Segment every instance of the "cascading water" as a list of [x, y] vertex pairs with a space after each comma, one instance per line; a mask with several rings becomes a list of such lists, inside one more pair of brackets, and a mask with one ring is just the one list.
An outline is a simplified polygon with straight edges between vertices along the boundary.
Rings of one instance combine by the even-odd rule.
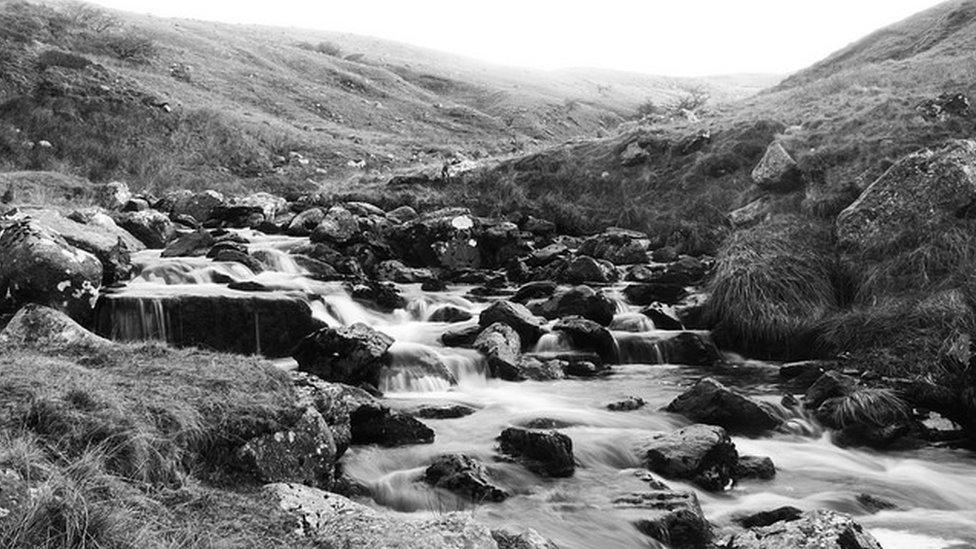
[[[486, 378], [484, 361], [476, 351], [441, 347], [438, 339], [449, 323], [428, 321], [434, 309], [448, 304], [473, 314], [474, 320], [451, 324], [452, 329], [472, 324], [483, 306], [462, 298], [462, 290], [424, 295], [416, 284], [403, 287], [409, 309], [386, 313], [371, 310], [350, 297], [341, 285], [307, 279], [286, 253], [299, 240], [246, 235], [254, 241], [250, 248], [267, 270], [256, 275], [239, 264], [215, 263], [205, 259], [162, 259], [154, 251], [136, 254], [141, 273], [120, 295], [129, 296], [111, 314], [115, 339], [167, 339], [173, 334], [162, 305], [169, 296], [182, 293], [220, 295], [234, 293], [216, 280], [254, 280], [271, 289], [270, 296], [298, 296], [307, 301], [315, 318], [334, 327], [362, 322], [395, 338], [389, 365], [381, 374], [386, 405], [406, 410], [422, 405], [465, 404], [477, 412], [457, 419], [424, 420], [437, 433], [433, 444], [394, 448], [354, 447], [343, 457], [343, 469], [355, 480], [370, 488], [375, 504], [409, 512], [435, 512], [472, 508], [472, 504], [417, 481], [433, 458], [444, 453], [463, 452], [488, 464], [497, 482], [513, 493], [507, 501], [477, 506], [478, 519], [493, 527], [516, 524], [532, 527], [564, 549], [648, 547], [650, 541], [631, 525], [632, 516], [615, 507], [611, 500], [623, 493], [647, 491], [647, 485], [635, 474], [642, 469], [636, 443], [650, 434], [687, 425], [686, 419], [660, 411], [687, 386], [704, 375], [718, 375], [701, 368], [671, 364], [682, 356], [673, 333], [659, 330], [623, 302], [611, 327], [624, 363], [605, 378], [513, 383]], [[829, 508], [851, 513], [880, 540], [885, 549], [953, 548], [976, 547], [976, 463], [968, 453], [940, 448], [886, 453], [836, 447], [811, 420], [779, 407], [778, 411], [788, 418], [786, 431], [760, 439], [734, 438], [740, 454], [770, 455], [777, 465], [777, 477], [770, 481], [744, 481], [722, 494], [706, 493], [682, 482], [667, 481], [675, 489], [696, 491], [706, 516], [721, 530], [736, 516], [791, 504], [802, 509]], [[532, 424], [541, 419], [556, 425], [571, 438], [579, 466], [573, 478], [544, 480], [516, 464], [494, 461], [496, 438], [508, 426]], [[781, 388], [775, 378], [758, 383], [738, 373], [721, 380], [766, 401], [778, 401]], [[543, 335], [534, 350], [541, 353], [573, 352], [569, 338], [557, 332]], [[642, 397], [647, 406], [632, 412], [610, 412], [605, 404], [630, 396]], [[895, 507], [872, 514], [857, 496], [866, 493], [889, 501]]]

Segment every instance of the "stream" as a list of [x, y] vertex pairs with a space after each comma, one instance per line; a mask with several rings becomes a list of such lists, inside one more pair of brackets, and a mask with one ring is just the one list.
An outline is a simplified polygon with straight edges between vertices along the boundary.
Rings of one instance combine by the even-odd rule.
[[[384, 404], [406, 411], [423, 405], [463, 404], [476, 409], [475, 414], [455, 419], [423, 419], [437, 433], [433, 444], [394, 448], [354, 447], [342, 458], [345, 473], [371, 489], [374, 506], [404, 513], [442, 513], [461, 509], [493, 527], [514, 524], [533, 528], [565, 549], [654, 547], [654, 542], [630, 525], [635, 510], [614, 508], [611, 500], [622, 493], [647, 491], [635, 443], [650, 432], [674, 430], [690, 423], [684, 418], [660, 410], [699, 378], [709, 375], [749, 395], [777, 402], [785, 390], [778, 380], [778, 365], [729, 356], [726, 367], [705, 368], [668, 364], [654, 344], [639, 345], [655, 333], [652, 322], [635, 318], [637, 309], [619, 301], [615, 335], [628, 364], [614, 366], [612, 375], [600, 378], [518, 383], [486, 378], [484, 362], [476, 351], [441, 347], [438, 338], [446, 329], [476, 322], [478, 312], [488, 306], [465, 297], [468, 288], [452, 286], [447, 292], [421, 292], [419, 284], [400, 286], [410, 306], [390, 313], [374, 312], [351, 298], [340, 283], [312, 281], [286, 252], [305, 240], [246, 232], [253, 253], [269, 269], [256, 275], [242, 264], [214, 262], [205, 258], [161, 258], [158, 251], [139, 252], [133, 258], [140, 272], [130, 284], [114, 291], [139, 300], [134, 318], [118, 319], [117, 339], [166, 339], [166, 327], [158, 320], [158, 297], [168, 294], [233, 294], [215, 279], [254, 280], [275, 291], [299, 294], [307, 298], [315, 317], [333, 326], [362, 322], [395, 338], [392, 366], [383, 375]], [[771, 456], [778, 472], [772, 481], [743, 481], [724, 493], [709, 493], [679, 481], [666, 481], [674, 489], [696, 491], [705, 514], [720, 536], [733, 517], [787, 505], [804, 509], [827, 508], [852, 514], [887, 549], [924, 549], [976, 547], [976, 459], [967, 451], [936, 448], [887, 453], [837, 447], [813, 421], [798, 417], [789, 421], [789, 432], [756, 439], [733, 437], [740, 454]], [[543, 479], [517, 464], [495, 461], [495, 439], [504, 428], [544, 417], [566, 425], [561, 431], [572, 439], [578, 466], [574, 476], [563, 479]], [[513, 494], [506, 502], [475, 505], [417, 481], [434, 456], [457, 452], [470, 455], [488, 464], [498, 483]], [[431, 311], [446, 303], [473, 313], [473, 320], [455, 324], [428, 321]], [[453, 370], [457, 383], [431, 375], [419, 363], [432, 352]], [[858, 494], [869, 494], [893, 503], [897, 508], [871, 514], [857, 499]], [[609, 411], [605, 405], [629, 396], [641, 397], [648, 405], [630, 412]], [[543, 337], [537, 350], [558, 350], [564, 343], [553, 337]], [[275, 362], [283, 368], [295, 367], [294, 360], [284, 359]]]

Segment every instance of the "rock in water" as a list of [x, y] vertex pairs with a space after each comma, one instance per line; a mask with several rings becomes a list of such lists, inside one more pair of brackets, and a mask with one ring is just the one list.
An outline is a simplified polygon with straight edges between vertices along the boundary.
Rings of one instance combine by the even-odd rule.
[[377, 388], [379, 384], [381, 370], [388, 363], [389, 357], [387, 351], [394, 342], [393, 338], [362, 323], [357, 323], [347, 327], [324, 328], [308, 336], [299, 343], [293, 354], [301, 370], [315, 375], [325, 380], [353, 385], [368, 383]]
[[841, 244], [859, 250], [878, 249], [901, 241], [904, 237], [926, 233], [940, 228], [946, 221], [976, 217], [976, 140], [957, 140], [940, 149], [919, 151], [900, 160], [866, 189], [856, 201], [839, 214], [837, 221], [837, 237]]
[[510, 527], [492, 530], [492, 535], [496, 542], [498, 549], [559, 549], [557, 545], [537, 532], [531, 529], [520, 531]]
[[20, 345], [46, 349], [77, 345], [89, 347], [110, 346], [111, 342], [90, 332], [62, 312], [41, 305], [27, 304], [19, 310], [0, 333], [0, 344]]
[[535, 316], [522, 304], [499, 300], [480, 313], [479, 323], [483, 328], [495, 323], [501, 323], [509, 326], [517, 332], [523, 345], [533, 345], [542, 336], [542, 320]]
[[121, 227], [130, 233], [147, 247], [151, 249], [162, 249], [172, 240], [176, 237], [176, 225], [164, 214], [155, 210], [135, 211], [116, 214], [114, 221]]
[[826, 510], [807, 511], [798, 518], [779, 521], [767, 526], [754, 528], [744, 533], [734, 535], [725, 547], [735, 549], [882, 549], [876, 540], [848, 515]]
[[633, 515], [632, 522], [639, 531], [660, 542], [677, 549], [705, 549], [712, 537], [711, 527], [702, 512], [696, 495], [691, 492], [678, 492], [665, 489], [624, 495], [613, 499], [615, 507], [627, 509], [627, 515]]
[[518, 371], [517, 364], [521, 347], [521, 340], [518, 334], [511, 326], [501, 323], [494, 323], [485, 328], [477, 337], [472, 346], [486, 355], [489, 374], [493, 377], [511, 380], [516, 380]]
[[760, 189], [778, 192], [786, 192], [796, 189], [801, 183], [800, 173], [797, 164], [779, 142], [773, 142], [767, 149], [763, 157], [752, 173], [752, 179]]
[[294, 482], [328, 489], [332, 487], [337, 450], [330, 428], [320, 413], [314, 408], [308, 408], [297, 422], [290, 429], [251, 439], [238, 450], [238, 459], [244, 469], [254, 474], [263, 482]]
[[585, 285], [581, 285], [568, 289], [558, 291], [547, 300], [530, 308], [532, 312], [548, 319], [555, 319], [568, 316], [580, 316], [606, 326], [612, 322], [616, 309], [616, 303], [606, 294], [602, 292], [597, 292]]
[[712, 378], [704, 378], [690, 389], [676, 398], [668, 405], [667, 410], [671, 412], [681, 414], [695, 422], [721, 426], [733, 433], [756, 434], [777, 428], [782, 424], [782, 420], [774, 414], [772, 405], [746, 397], [728, 388]]
[[265, 485], [265, 493], [276, 506], [296, 517], [299, 531], [313, 540], [319, 547], [406, 549], [496, 549], [497, 545], [488, 528], [474, 521], [470, 513], [450, 513], [427, 519], [413, 520], [384, 515], [370, 508], [339, 495], [297, 484], [279, 484]]
[[578, 317], [563, 318], [552, 327], [554, 331], [565, 333], [572, 343], [574, 349], [595, 352], [605, 364], [620, 364], [620, 351], [613, 335], [608, 329], [593, 321]]
[[24, 220], [11, 225], [0, 234], [0, 299], [7, 298], [14, 307], [28, 303], [35, 303], [48, 306], [65, 312], [74, 319], [83, 322], [90, 320], [103, 276], [102, 265], [94, 255], [71, 246], [61, 237], [30, 220]]
[[321, 222], [316, 226], [311, 235], [311, 242], [322, 242], [332, 244], [343, 244], [348, 242], [359, 233], [359, 227], [356, 218], [347, 210], [340, 206], [333, 206], [325, 215]]
[[456, 493], [476, 502], [482, 502], [486, 501], [497, 502], [505, 500], [509, 495], [505, 490], [492, 483], [489, 473], [483, 464], [468, 456], [460, 454], [451, 454], [438, 457], [425, 471], [424, 479], [431, 485]]
[[567, 435], [554, 431], [534, 431], [512, 427], [504, 430], [499, 437], [501, 452], [517, 459], [530, 470], [542, 476], [555, 477], [568, 477], [573, 475], [575, 468], [575, 462], [572, 447], [572, 441]]
[[761, 456], [740, 456], [734, 469], [733, 473], [735, 480], [746, 479], [770, 480], [775, 477], [776, 473], [775, 465], [769, 457]]
[[722, 427], [696, 424], [672, 432], [654, 435], [640, 447], [648, 468], [666, 477], [689, 480], [707, 490], [717, 491], [725, 489], [732, 480], [738, 457], [736, 449], [726, 431]]
[[352, 443], [357, 445], [374, 444], [390, 447], [415, 444], [428, 444], [434, 442], [434, 432], [426, 425], [413, 417], [397, 412], [392, 411], [388, 408], [375, 404], [367, 404], [359, 407], [350, 413], [352, 437]]

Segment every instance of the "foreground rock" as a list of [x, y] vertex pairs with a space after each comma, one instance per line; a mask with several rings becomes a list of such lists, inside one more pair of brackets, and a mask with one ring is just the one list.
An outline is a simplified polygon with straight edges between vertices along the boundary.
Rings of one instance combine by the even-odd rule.
[[497, 502], [505, 500], [510, 495], [505, 490], [499, 487], [492, 482], [488, 471], [483, 464], [468, 456], [460, 454], [451, 454], [438, 457], [425, 471], [424, 480], [435, 487], [443, 489], [460, 495], [476, 502]]
[[578, 317], [563, 318], [553, 326], [553, 331], [565, 333], [575, 349], [595, 352], [604, 363], [615, 364], [620, 363], [620, 351], [613, 334], [606, 328], [594, 321]]
[[794, 189], [801, 184], [801, 174], [795, 161], [779, 142], [773, 142], [767, 149], [764, 155], [751, 174], [753, 180], [760, 189], [778, 192], [786, 192]]
[[696, 422], [720, 426], [733, 433], [750, 434], [757, 434], [775, 429], [781, 425], [782, 421], [774, 412], [774, 408], [771, 404], [754, 400], [735, 392], [712, 378], [704, 378], [687, 391], [676, 398], [666, 407], [668, 411], [680, 414]]
[[517, 332], [523, 345], [532, 345], [542, 336], [542, 321], [532, 313], [522, 304], [499, 300], [480, 313], [479, 324], [483, 327], [487, 327], [493, 324], [500, 323], [509, 326]]
[[794, 520], [782, 520], [766, 526], [753, 528], [745, 533], [734, 535], [725, 546], [730, 549], [880, 549], [880, 544], [867, 532], [849, 516], [829, 510], [807, 511]]
[[359, 407], [350, 413], [352, 444], [362, 445], [373, 444], [389, 447], [417, 444], [428, 444], [434, 441], [434, 433], [428, 426], [411, 416], [394, 411], [384, 406], [373, 403]]
[[44, 349], [50, 349], [68, 346], [101, 347], [113, 345], [111, 342], [90, 332], [62, 312], [41, 305], [27, 304], [19, 310], [0, 333], [0, 344], [34, 347]]
[[532, 471], [540, 475], [550, 477], [567, 477], [572, 476], [575, 470], [575, 463], [572, 446], [572, 441], [567, 435], [554, 431], [535, 431], [512, 427], [504, 430], [499, 437], [501, 452], [515, 458]]
[[648, 536], [675, 549], [701, 549], [707, 547], [712, 537], [711, 528], [701, 509], [696, 495], [691, 492], [679, 492], [664, 489], [647, 492], [632, 493], [615, 498], [613, 502], [615, 507], [628, 510], [626, 514], [632, 516], [631, 521], [639, 531]]
[[290, 429], [249, 440], [238, 452], [238, 460], [242, 467], [253, 474], [263, 482], [294, 482], [328, 489], [332, 487], [337, 450], [330, 428], [320, 413], [314, 408], [309, 408]]
[[62, 237], [30, 220], [24, 220], [7, 227], [0, 235], [0, 302], [6, 301], [7, 306], [15, 309], [26, 303], [34, 303], [48, 306], [65, 312], [74, 319], [83, 322], [90, 320], [103, 276], [102, 265], [94, 255], [69, 245]]
[[559, 549], [557, 545], [537, 532], [531, 529], [523, 530], [519, 530], [509, 527], [505, 528], [492, 530], [492, 535], [497, 543], [499, 549]]
[[366, 383], [378, 388], [381, 370], [389, 361], [388, 349], [394, 342], [393, 338], [362, 323], [357, 323], [347, 327], [333, 328], [324, 328], [308, 336], [299, 343], [292, 355], [298, 363], [300, 370], [313, 374], [325, 380], [353, 385]]
[[726, 431], [720, 427], [697, 424], [673, 432], [654, 435], [641, 446], [640, 450], [648, 469], [666, 477], [691, 481], [705, 489], [716, 491], [725, 489], [731, 483], [738, 458], [738, 453]]
[[114, 221], [121, 227], [130, 233], [147, 247], [151, 249], [162, 249], [177, 236], [175, 224], [164, 213], [154, 210], [119, 213], [115, 214]]
[[406, 549], [497, 549], [497, 544], [488, 528], [474, 521], [470, 513], [450, 513], [427, 519], [411, 520], [384, 515], [370, 508], [352, 501], [340, 495], [301, 485], [280, 483], [265, 486], [265, 493], [273, 504], [294, 516], [298, 532], [307, 536], [323, 547]]

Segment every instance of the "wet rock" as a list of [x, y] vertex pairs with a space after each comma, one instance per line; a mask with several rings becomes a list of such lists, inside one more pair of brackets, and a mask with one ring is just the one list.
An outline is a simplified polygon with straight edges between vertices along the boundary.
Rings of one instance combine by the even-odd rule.
[[177, 238], [167, 245], [160, 256], [166, 258], [175, 257], [204, 257], [215, 243], [214, 239], [208, 231], [200, 229], [192, 233], [186, 234]]
[[377, 404], [367, 404], [360, 407], [350, 413], [352, 437], [352, 444], [362, 445], [373, 444], [390, 447], [417, 444], [428, 444], [434, 441], [434, 432], [420, 421], [408, 415], [393, 411]]
[[103, 269], [102, 285], [108, 285], [131, 279], [132, 269], [130, 253], [144, 250], [145, 246], [132, 235], [120, 227], [107, 215], [93, 210], [77, 211], [65, 216], [54, 210], [43, 210], [25, 209], [24, 213], [43, 227], [63, 237], [68, 244], [92, 254], [102, 263]]
[[698, 424], [671, 432], [654, 435], [642, 445], [640, 449], [648, 469], [669, 478], [688, 480], [707, 490], [718, 491], [725, 489], [732, 481], [735, 467], [738, 457], [735, 447], [726, 431], [720, 427]]
[[837, 216], [837, 236], [840, 244], [861, 251], [881, 249], [909, 238], [941, 230], [945, 223], [955, 223], [960, 218], [973, 218], [976, 199], [976, 140], [956, 140], [939, 149], [926, 149], [904, 157], [867, 188], [856, 201]]
[[535, 299], [543, 299], [551, 297], [557, 288], [557, 283], [549, 281], [537, 281], [530, 282], [520, 287], [512, 297], [511, 301], [518, 303], [525, 304], [529, 301]]
[[655, 302], [641, 310], [641, 313], [651, 319], [656, 329], [663, 330], [685, 330], [683, 325], [674, 309], [667, 305]]
[[548, 381], [564, 379], [566, 375], [564, 369], [566, 362], [557, 359], [543, 360], [527, 355], [520, 355], [516, 361], [513, 370], [506, 372], [499, 371], [497, 377], [511, 381], [522, 381], [526, 380], [541, 381]]
[[279, 484], [265, 485], [265, 496], [277, 507], [295, 517], [298, 530], [320, 547], [405, 549], [495, 549], [497, 545], [488, 528], [474, 521], [470, 513], [453, 513], [441, 514], [434, 518], [414, 520], [383, 514], [340, 495], [297, 484]]
[[669, 305], [673, 305], [677, 303], [687, 295], [687, 292], [682, 285], [674, 283], [637, 283], [628, 285], [623, 291], [624, 295], [630, 303], [637, 305], [650, 305], [651, 303], [658, 302]]
[[214, 247], [206, 254], [216, 262], [223, 262], [238, 263], [245, 266], [253, 273], [259, 273], [264, 271], [264, 265], [259, 261], [248, 253], [244, 251], [230, 247]]
[[425, 268], [414, 268], [408, 267], [398, 260], [387, 260], [379, 263], [375, 269], [375, 275], [378, 280], [402, 283], [416, 283], [435, 278], [430, 270]]
[[376, 403], [375, 399], [363, 390], [359, 388], [337, 383], [331, 383], [304, 372], [296, 371], [289, 372], [293, 381], [298, 398], [297, 406], [302, 407], [313, 407], [318, 411], [329, 426], [336, 449], [336, 460], [344, 454], [352, 440], [350, 412], [355, 410], [362, 406]]
[[849, 516], [829, 510], [805, 511], [798, 519], [779, 521], [764, 527], [757, 527], [743, 533], [734, 535], [725, 546], [732, 549], [882, 549], [877, 541]]
[[534, 530], [530, 529], [520, 530], [509, 527], [501, 529], [492, 530], [492, 535], [497, 544], [498, 549], [559, 549], [557, 545]]
[[616, 304], [605, 292], [597, 292], [586, 285], [582, 285], [567, 289], [559, 290], [546, 301], [536, 304], [532, 304], [529, 308], [533, 313], [544, 317], [550, 320], [570, 316], [580, 316], [606, 326], [610, 324], [616, 311]]
[[752, 179], [760, 189], [778, 192], [787, 192], [795, 189], [802, 183], [800, 171], [794, 160], [778, 141], [769, 145], [764, 155], [752, 173]]
[[593, 236], [585, 240], [579, 248], [578, 253], [595, 258], [607, 260], [616, 265], [643, 263], [647, 261], [647, 254], [648, 240], [646, 235], [638, 232], [615, 228], [598, 235]]
[[454, 405], [436, 405], [424, 406], [408, 411], [408, 414], [418, 418], [427, 419], [454, 419], [464, 417], [472, 414], [476, 412], [474, 408], [464, 405], [456, 404]]
[[333, 206], [326, 213], [324, 217], [315, 228], [312, 232], [310, 237], [311, 241], [316, 243], [321, 242], [329, 244], [346, 244], [359, 234], [359, 226], [357, 221], [353, 214], [346, 209], [340, 206]]
[[103, 278], [102, 265], [94, 255], [69, 245], [61, 236], [41, 226], [33, 220], [27, 219], [15, 223], [4, 229], [0, 235], [0, 304], [15, 310], [27, 302], [45, 305], [64, 312], [80, 322], [87, 322], [91, 319], [94, 303]]
[[568, 376], [589, 378], [607, 375], [611, 372], [611, 368], [603, 364], [597, 364], [593, 362], [585, 360], [575, 360], [571, 361], [565, 361], [564, 373]]
[[469, 311], [450, 305], [443, 305], [432, 312], [428, 318], [429, 321], [434, 322], [449, 322], [447, 323], [463, 322], [471, 319], [472, 315]]
[[540, 267], [548, 264], [558, 259], [568, 256], [570, 252], [568, 247], [564, 244], [560, 243], [554, 243], [534, 251], [526, 258], [526, 264], [531, 267]]
[[803, 403], [805, 407], [814, 409], [818, 408], [827, 400], [831, 398], [847, 396], [854, 391], [857, 386], [857, 380], [854, 378], [836, 371], [828, 371], [818, 378], [808, 389], [803, 398]]
[[632, 493], [617, 497], [613, 501], [615, 507], [630, 510], [627, 514], [633, 516], [633, 524], [642, 533], [660, 542], [676, 549], [703, 549], [708, 546], [712, 536], [711, 527], [702, 512], [696, 494], [689, 492], [679, 492], [668, 490], [657, 490], [649, 492]]
[[713, 378], [705, 378], [696, 383], [693, 387], [677, 397], [666, 408], [669, 412], [681, 414], [695, 422], [721, 426], [733, 433], [748, 434], [756, 434], [775, 429], [781, 425], [782, 421], [776, 414], [772, 405], [746, 397], [728, 388]]
[[390, 211], [385, 214], [387, 218], [398, 223], [404, 223], [419, 218], [418, 214], [414, 208], [405, 205]]
[[572, 260], [562, 272], [562, 280], [575, 284], [590, 283], [605, 284], [613, 281], [617, 278], [615, 270], [612, 263], [599, 261], [591, 257], [585, 256], [579, 256]]
[[358, 284], [353, 287], [352, 298], [369, 303], [379, 310], [386, 312], [392, 312], [393, 310], [405, 308], [407, 305], [407, 301], [401, 294], [398, 288], [391, 284], [370, 281], [364, 284]]
[[[681, 364], [703, 366], [715, 365], [723, 360], [722, 354], [715, 345], [711, 338], [707, 333], [688, 331], [683, 331], [663, 335], [659, 334], [655, 336], [658, 349], [665, 364]], [[622, 341], [620, 341], [621, 355], [626, 355]]]
[[620, 355], [616, 340], [610, 331], [596, 322], [579, 317], [570, 317], [559, 320], [553, 327], [553, 331], [560, 332], [566, 334], [574, 349], [595, 352], [604, 363], [616, 364], [620, 363]]
[[313, 207], [303, 211], [296, 215], [291, 221], [286, 231], [290, 236], [310, 236], [315, 229], [325, 218], [325, 212], [320, 208]]
[[771, 480], [776, 476], [776, 470], [773, 462], [769, 457], [761, 456], [740, 456], [734, 469], [733, 475], [736, 480], [745, 479]]
[[572, 449], [572, 441], [567, 435], [554, 431], [533, 431], [512, 427], [504, 430], [499, 437], [501, 452], [515, 458], [530, 470], [542, 476], [551, 477], [568, 477], [573, 475], [575, 468], [575, 462]]
[[216, 208], [225, 204], [225, 200], [222, 194], [212, 190], [207, 190], [202, 192], [181, 197], [174, 202], [171, 213], [175, 215], [187, 215], [192, 217], [200, 223], [204, 223], [211, 219], [213, 213]]
[[482, 331], [481, 327], [477, 325], [473, 325], [455, 328], [450, 328], [442, 334], [440, 339], [442, 344], [448, 347], [469, 347], [473, 346], [479, 335]]
[[800, 519], [802, 515], [802, 511], [796, 507], [788, 506], [784, 506], [773, 510], [759, 512], [739, 518], [732, 519], [737, 523], [746, 528], [766, 527], [781, 521], [791, 521]]
[[644, 407], [646, 403], [642, 398], [630, 396], [622, 400], [613, 402], [606, 405], [606, 409], [613, 411], [633, 411]]
[[136, 212], [128, 212], [116, 214], [113, 218], [118, 225], [130, 233], [148, 248], [153, 249], [164, 249], [168, 243], [176, 237], [176, 225], [164, 214], [155, 210], [147, 210]]
[[90, 332], [60, 311], [36, 304], [27, 304], [19, 310], [0, 332], [0, 344], [33, 347], [41, 349], [52, 349], [69, 346], [98, 347], [111, 346], [111, 342]]
[[832, 362], [816, 360], [802, 361], [784, 364], [780, 367], [779, 372], [780, 378], [791, 382], [805, 389], [811, 385], [817, 380], [827, 371], [835, 369], [837, 364]]
[[263, 482], [294, 482], [329, 489], [332, 485], [337, 451], [331, 430], [322, 416], [315, 408], [309, 407], [291, 429], [251, 439], [240, 448], [237, 454], [238, 461], [241, 467], [250, 472]]
[[375, 386], [379, 385], [380, 371], [389, 361], [388, 349], [394, 342], [393, 338], [362, 323], [357, 323], [347, 327], [324, 328], [304, 338], [298, 345], [292, 355], [298, 363], [299, 370], [310, 373], [328, 381], [357, 385], [361, 383], [367, 383]]
[[498, 502], [503, 501], [509, 497], [508, 492], [493, 483], [486, 467], [478, 461], [468, 456], [460, 454], [450, 454], [437, 457], [425, 471], [424, 480], [431, 485], [460, 495], [476, 502]]
[[517, 425], [526, 429], [539, 430], [545, 430], [562, 429], [570, 427], [578, 424], [569, 421], [553, 418], [541, 417], [539, 418], [533, 418], [529, 420], [518, 422]]
[[521, 343], [525, 345], [532, 345], [542, 336], [542, 320], [535, 316], [523, 305], [506, 301], [497, 301], [482, 312], [479, 317], [479, 323], [483, 328], [496, 323], [504, 324], [514, 329], [521, 339]]
[[865, 493], [861, 493], [856, 496], [857, 503], [863, 507], [868, 513], [876, 513], [885, 510], [898, 509], [897, 505], [885, 499]]

